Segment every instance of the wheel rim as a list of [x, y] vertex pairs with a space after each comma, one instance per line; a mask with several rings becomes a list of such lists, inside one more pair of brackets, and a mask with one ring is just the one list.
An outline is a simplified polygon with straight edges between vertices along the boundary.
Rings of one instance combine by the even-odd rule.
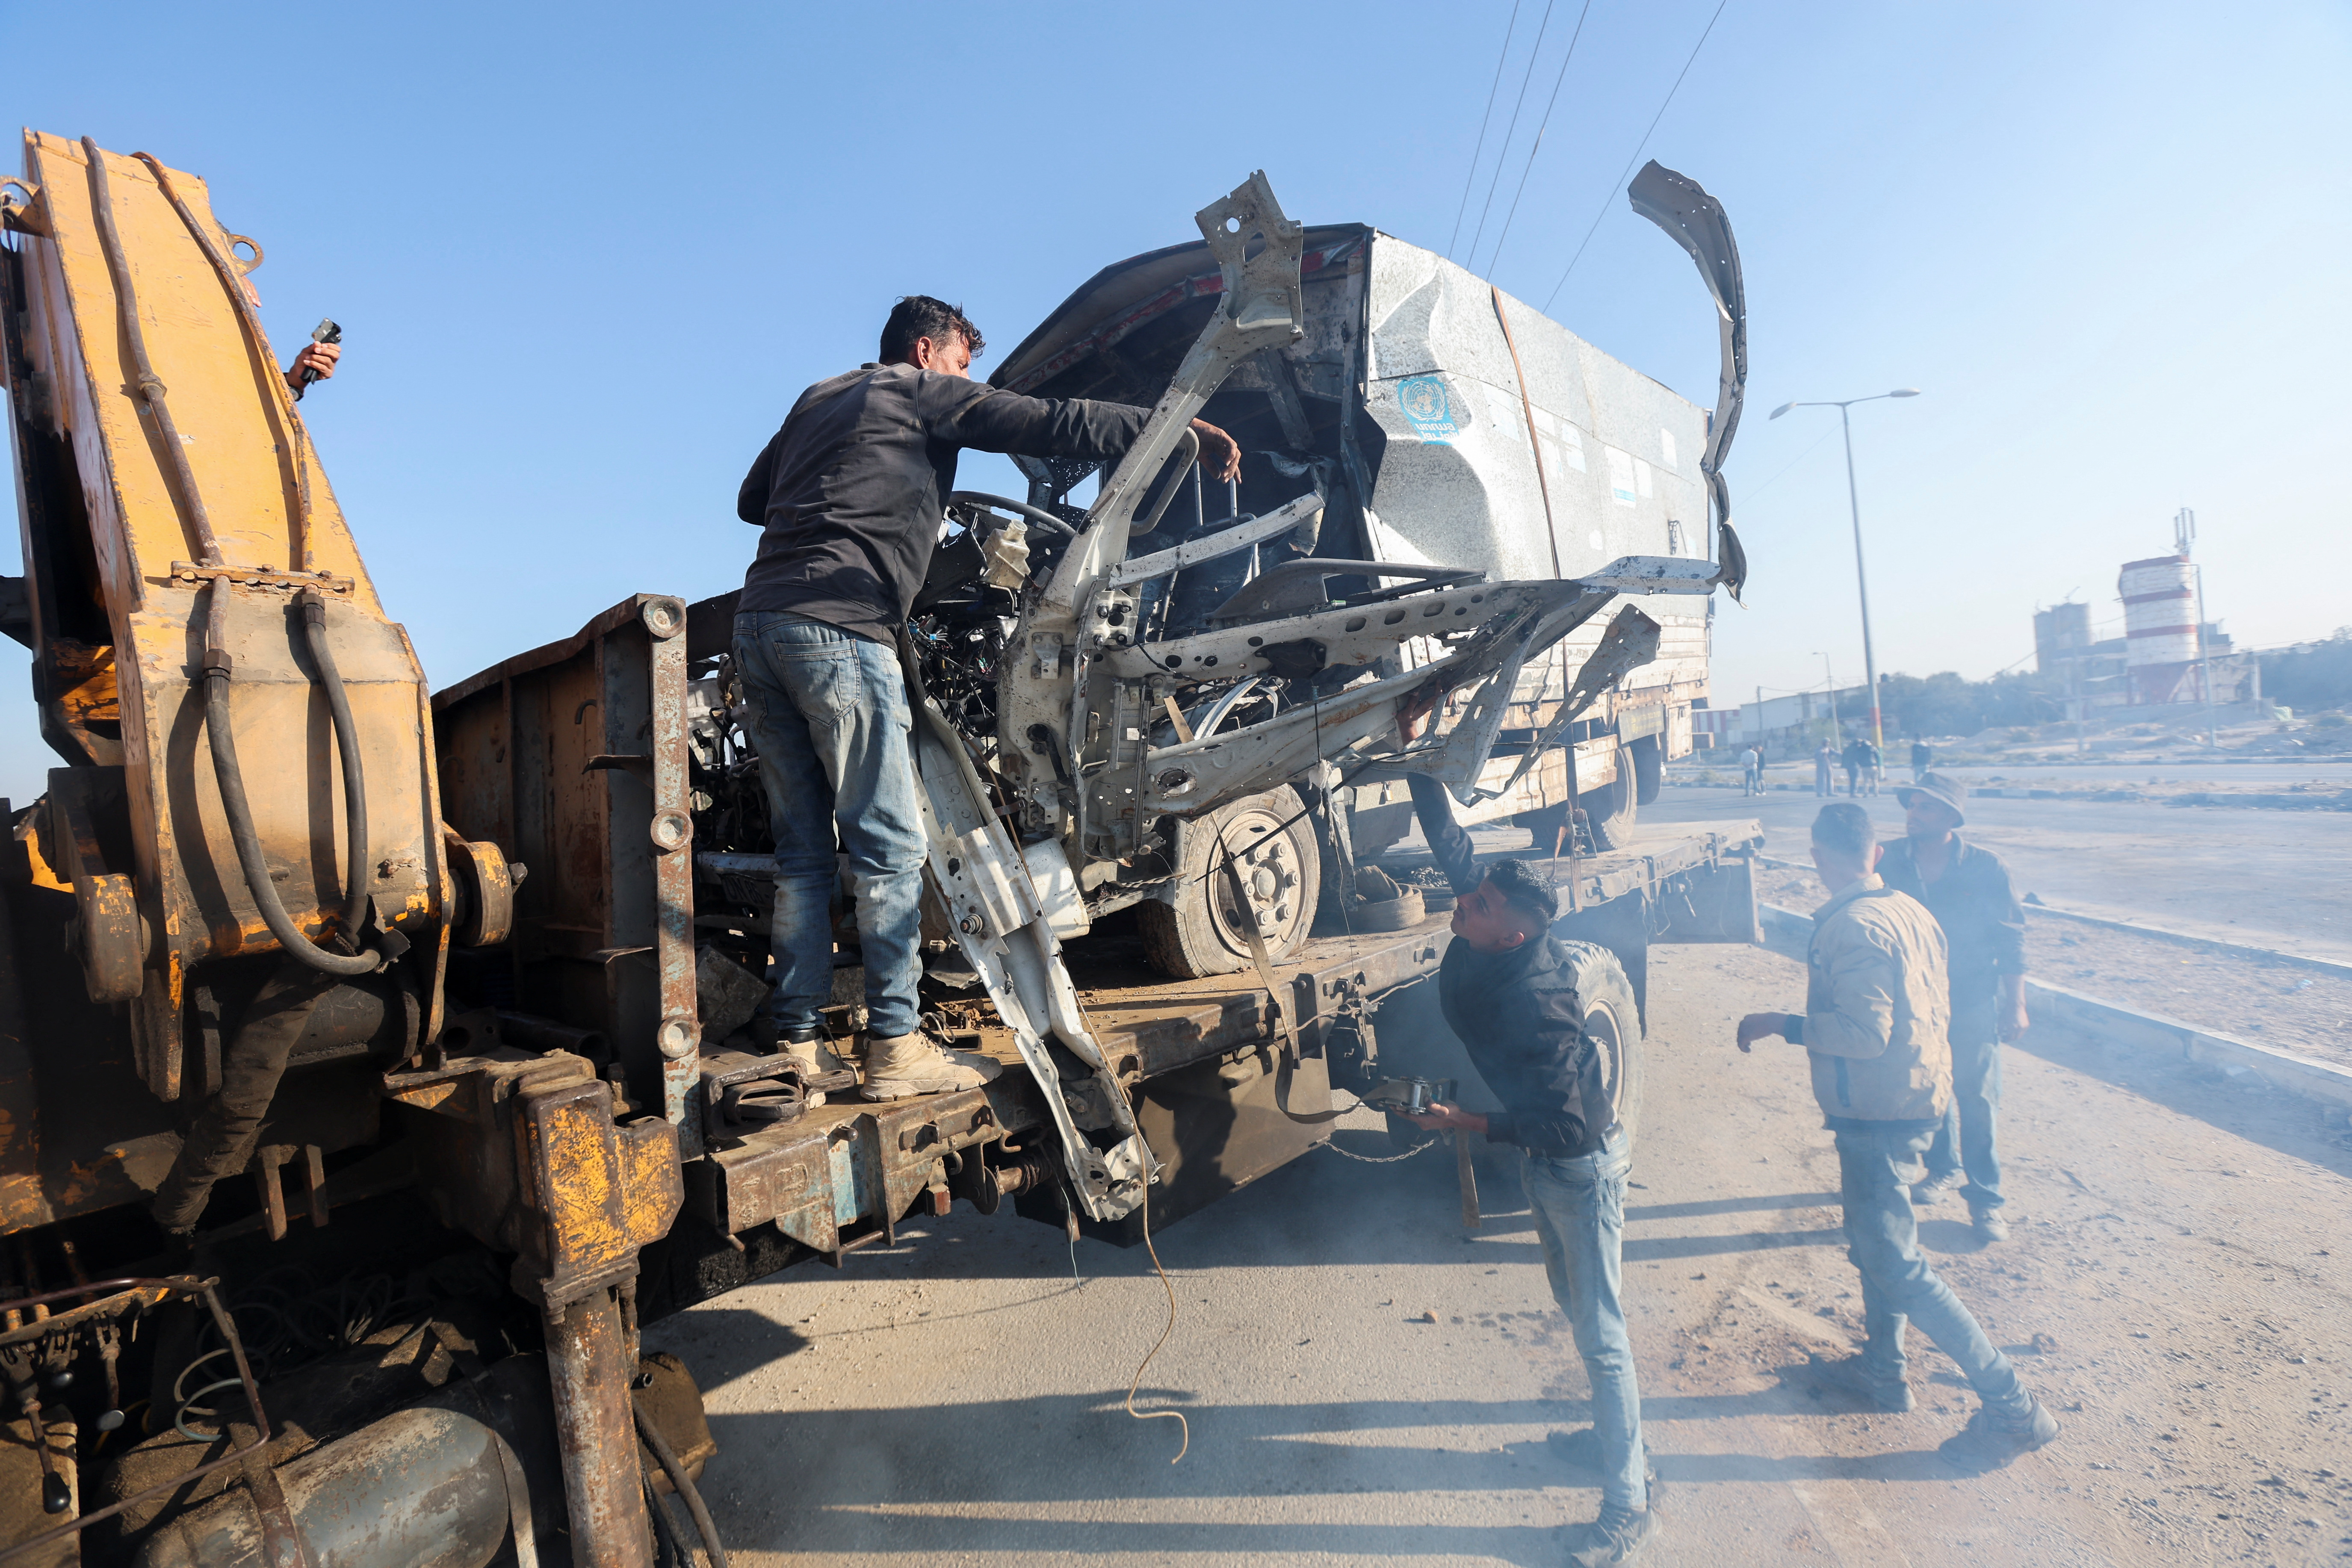
[[1601, 1064], [1605, 1085], [1612, 1115], [1622, 1118], [1623, 1113], [1624, 1066], [1622, 1036], [1614, 1010], [1604, 1004], [1588, 1007], [1583, 1022], [1585, 1033], [1593, 1042]]
[[[1209, 909], [1219, 940], [1235, 952], [1247, 954], [1252, 920], [1270, 952], [1282, 952], [1312, 916], [1302, 897], [1304, 887], [1298, 847], [1280, 816], [1265, 808], [1253, 806], [1227, 820], [1219, 828], [1220, 849], [1209, 878]], [[1244, 917], [1223, 864], [1225, 854], [1231, 854], [1249, 913]]]

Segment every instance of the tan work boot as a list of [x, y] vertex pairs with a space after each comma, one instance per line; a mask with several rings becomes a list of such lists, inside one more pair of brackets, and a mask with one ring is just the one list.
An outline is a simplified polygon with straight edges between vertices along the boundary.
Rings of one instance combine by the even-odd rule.
[[[846, 1064], [830, 1049], [823, 1036], [812, 1031], [804, 1037], [796, 1037], [791, 1032], [777, 1040], [777, 1050], [784, 1055], [805, 1081], [818, 1075], [846, 1070]], [[824, 1091], [810, 1089], [805, 1091], [804, 1107], [811, 1109], [824, 1105], [828, 1100]]]
[[918, 1032], [889, 1037], [868, 1037], [865, 1056], [865, 1076], [860, 1093], [867, 1100], [886, 1100], [970, 1089], [994, 1079], [1002, 1070], [1002, 1063], [983, 1055], [943, 1048]]

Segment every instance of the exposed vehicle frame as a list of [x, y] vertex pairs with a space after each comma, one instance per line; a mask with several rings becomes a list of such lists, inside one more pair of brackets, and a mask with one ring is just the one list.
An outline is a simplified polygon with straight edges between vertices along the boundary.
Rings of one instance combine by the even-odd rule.
[[[946, 1026], [1023, 1066], [980, 1090], [890, 1104], [808, 1103], [816, 1083], [740, 1032], [759, 997], [772, 888], [724, 652], [732, 604], [634, 595], [567, 637], [435, 693], [373, 590], [242, 285], [261, 251], [218, 222], [196, 177], [37, 132], [1, 207], [0, 307], [27, 574], [0, 596], [0, 625], [30, 646], [44, 731], [65, 761], [0, 852], [0, 1361], [37, 1456], [0, 1489], [0, 1560], [26, 1550], [107, 1562], [315, 1561], [354, 1519], [401, 1561], [530, 1562], [562, 1536], [575, 1562], [646, 1565], [713, 1446], [687, 1369], [639, 1352], [639, 1324], [797, 1261], [846, 1256], [957, 1198], [1123, 1239], [1273, 1168], [1326, 1136], [1331, 1088], [1368, 1089], [1381, 1064], [1373, 1012], [1441, 959], [1440, 926], [1313, 942], [1259, 906], [1304, 905], [1323, 861], [1353, 870], [1334, 793], [1419, 769], [1476, 798], [1496, 752], [1517, 768], [1657, 646], [1654, 608], [1739, 579], [1728, 530], [1718, 560], [1623, 552], [1575, 574], [1493, 579], [1375, 556], [1260, 555], [1358, 491], [1320, 470], [1264, 509], [1138, 550], [1189, 483], [1185, 425], [1234, 374], [1307, 331], [1300, 236], [1258, 177], [1200, 216], [1220, 283], [1137, 448], [1083, 510], [1059, 491], [960, 508], [1062, 529], [1017, 596], [936, 598], [907, 647], [929, 846], [929, 1000]], [[1563, 843], [1568, 930], [1628, 984], [1608, 1045], [1620, 1093], [1637, 1097], [1641, 955], [1649, 940], [1751, 940], [1750, 824], [1613, 856]], [[1257, 972], [1255, 986], [1138, 973], [1101, 923], [1179, 904], [1187, 880]], [[296, 1355], [268, 1333], [355, 1279], [395, 1279], [385, 1300]], [[1534, 708], [1522, 694], [1549, 647], [1605, 616], [1591, 651]], [[1319, 803], [1302, 863], [1272, 847]], [[1399, 711], [1426, 709], [1429, 733], [1405, 742]], [[1187, 578], [1249, 553], [1237, 582]], [[154, 1432], [123, 1424], [145, 1390]]]

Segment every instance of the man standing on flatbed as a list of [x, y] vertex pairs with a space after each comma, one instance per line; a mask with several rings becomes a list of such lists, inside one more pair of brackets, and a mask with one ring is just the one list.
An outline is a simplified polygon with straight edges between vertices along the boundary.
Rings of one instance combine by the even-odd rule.
[[1517, 1148], [1553, 1294], [1570, 1321], [1591, 1385], [1591, 1431], [1555, 1434], [1555, 1447], [1602, 1477], [1601, 1514], [1581, 1533], [1567, 1560], [1577, 1568], [1613, 1568], [1634, 1561], [1658, 1531], [1641, 1430], [1640, 1397], [1627, 1323], [1620, 1300], [1624, 1195], [1630, 1174], [1630, 1142], [1610, 1100], [1599, 1051], [1583, 1028], [1583, 1013], [1562, 943], [1549, 933], [1558, 910], [1554, 891], [1526, 861], [1504, 858], [1482, 870], [1439, 783], [1416, 774], [1409, 782], [1423, 833], [1458, 898], [1439, 978], [1442, 1012], [1503, 1110], [1480, 1116], [1443, 1103], [1412, 1121], [1425, 1130], [1453, 1129]]
[[1946, 1446], [1958, 1456], [1993, 1465], [2056, 1439], [2060, 1426], [2021, 1384], [2015, 1369], [1920, 1252], [1909, 1185], [1950, 1101], [1944, 937], [1927, 910], [1875, 876], [1876, 834], [1865, 809], [1854, 802], [1823, 806], [1812, 828], [1811, 854], [1830, 900], [1814, 913], [1805, 1012], [1749, 1014], [1737, 1026], [1739, 1050], [1777, 1034], [1807, 1052], [1812, 1090], [1838, 1152], [1848, 1255], [1860, 1272], [1867, 1342], [1860, 1356], [1817, 1364], [1820, 1380], [1878, 1410], [1899, 1413], [1914, 1408], [1904, 1342], [1906, 1323], [1916, 1325], [1958, 1369], [1984, 1402], [1965, 1432]]
[[[969, 366], [984, 341], [959, 310], [927, 296], [908, 296], [892, 310], [882, 333], [879, 362], [808, 387], [742, 482], [738, 515], [764, 530], [738, 605], [731, 652], [745, 698], [744, 727], [759, 755], [776, 851], [772, 942], [778, 980], [771, 1009], [780, 1045], [806, 1074], [839, 1069], [822, 1044], [821, 1010], [831, 999], [836, 836], [849, 860], [865, 971], [868, 1025], [862, 1095], [877, 1100], [970, 1089], [996, 1077], [998, 1063], [982, 1054], [946, 1051], [919, 1033], [919, 900], [926, 848], [909, 742], [911, 718], [897, 643], [931, 562], [961, 448], [1105, 460], [1120, 458], [1142, 432], [1151, 410], [1089, 400], [1034, 400], [970, 380]], [[1239, 450], [1223, 431], [1195, 419], [1204, 469], [1218, 480], [1237, 475]]]
[[1962, 786], [1946, 774], [1929, 772], [1895, 792], [1906, 812], [1906, 837], [1887, 847], [1878, 869], [1885, 883], [1916, 900], [1934, 916], [1948, 942], [1953, 1100], [1927, 1157], [1927, 1179], [1914, 1191], [1915, 1202], [1927, 1202], [1963, 1184], [1978, 1235], [1989, 1242], [2007, 1239], [1997, 1128], [2001, 1091], [2001, 1047], [2021, 1037], [2030, 1026], [2025, 1001], [2024, 916], [2007, 868], [1996, 854], [1961, 839], [1957, 829], [1966, 825]]

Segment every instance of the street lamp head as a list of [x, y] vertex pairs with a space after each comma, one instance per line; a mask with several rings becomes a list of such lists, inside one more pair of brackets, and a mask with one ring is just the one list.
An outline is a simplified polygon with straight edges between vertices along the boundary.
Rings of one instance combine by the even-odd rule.
[[1785, 404], [1772, 410], [1768, 417], [1772, 420], [1776, 420], [1798, 405], [1794, 401]]
[[1886, 395], [1891, 397], [1901, 398], [1914, 397], [1920, 395], [1919, 390], [1916, 388], [1898, 388]]

